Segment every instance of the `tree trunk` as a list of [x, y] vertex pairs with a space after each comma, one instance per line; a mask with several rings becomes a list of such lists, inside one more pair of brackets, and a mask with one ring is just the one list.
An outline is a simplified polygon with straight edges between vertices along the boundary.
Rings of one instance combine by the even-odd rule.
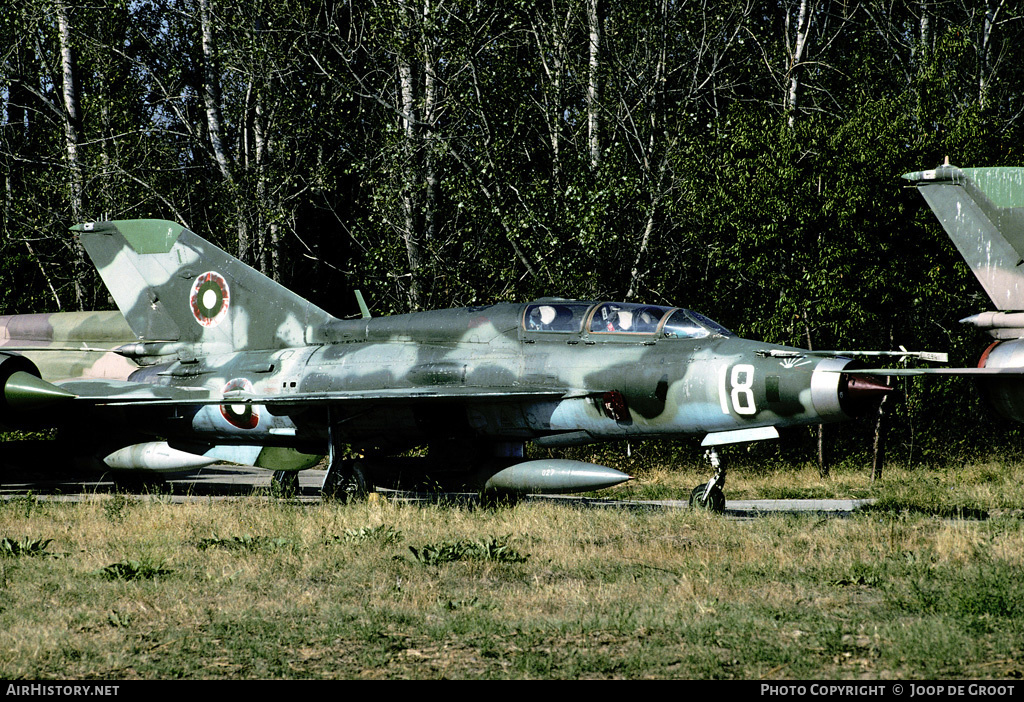
[[253, 171], [256, 182], [256, 201], [257, 209], [254, 219], [255, 229], [254, 236], [259, 253], [260, 272], [276, 280], [278, 275], [275, 246], [277, 224], [268, 222], [268, 214], [277, 210], [268, 193], [266, 167], [269, 146], [266, 133], [262, 91], [255, 90], [252, 124], [253, 144], [255, 167], [247, 164], [247, 171]]
[[928, 6], [930, 0], [920, 0], [919, 5], [920, 16], [919, 21], [919, 36], [921, 56], [921, 63], [922, 67], [930, 55], [931, 51], [932, 34], [931, 27], [931, 15]]
[[798, 12], [797, 23], [795, 30], [795, 41], [790, 51], [788, 71], [788, 81], [789, 85], [786, 98], [785, 108], [788, 115], [787, 121], [790, 128], [794, 128], [800, 93], [800, 82], [799, 67], [804, 57], [808, 39], [811, 16], [808, 10], [808, 0], [801, 0]]
[[[654, 229], [657, 210], [661, 197], [667, 163], [667, 155], [670, 148], [667, 134], [661, 133], [664, 129], [659, 129], [659, 116], [663, 116], [661, 109], [663, 101], [664, 79], [667, 63], [667, 21], [668, 5], [667, 0], [663, 0], [658, 5], [660, 20], [658, 58], [655, 64], [654, 79], [648, 102], [650, 132], [647, 141], [647, 147], [641, 165], [651, 189], [651, 199], [644, 228], [630, 274], [630, 279], [625, 297], [626, 302], [632, 299], [638, 292], [639, 281], [645, 275], [640, 270], [640, 265], [647, 252]], [[652, 173], [655, 151], [660, 136], [663, 142], [662, 158], [658, 159], [657, 174]]]
[[[825, 448], [825, 432], [823, 423], [817, 426], [817, 461], [820, 478], [828, 478], [830, 474], [830, 468], [826, 461]], [[805, 307], [803, 311], [804, 328], [808, 351], [813, 351], [813, 344], [808, 312]]]
[[887, 394], [883, 396], [878, 408], [875, 426], [872, 460], [872, 481], [879, 480], [882, 476], [884, 462], [885, 458], [886, 438], [886, 426], [884, 422], [887, 412], [887, 405], [891, 396]]
[[216, 56], [213, 21], [209, 6], [209, 0], [200, 0], [200, 22], [201, 26], [203, 65], [203, 100], [209, 140], [214, 159], [224, 181], [235, 196], [236, 231], [238, 243], [238, 258], [248, 265], [255, 264], [242, 198], [237, 197], [236, 189], [229, 156], [222, 139], [221, 116], [221, 91]]
[[415, 137], [416, 108], [414, 97], [412, 66], [407, 57], [403, 56], [399, 58], [398, 70], [400, 85], [401, 115], [400, 119], [405, 137], [404, 151], [405, 169], [401, 185], [401, 199], [403, 219], [402, 237], [405, 246], [409, 271], [408, 301], [411, 310], [421, 309], [421, 299], [418, 281], [418, 272], [422, 259], [422, 252], [416, 230], [416, 205], [414, 187], [417, 179], [414, 161], [416, 156]]
[[[72, 221], [77, 224], [82, 221], [84, 197], [82, 171], [78, 153], [78, 136], [79, 118], [75, 86], [74, 67], [71, 44], [71, 30], [66, 7], [61, 0], [56, 0], [54, 5], [58, 26], [58, 33], [61, 57], [63, 120], [66, 154], [69, 173], [70, 187], [69, 200]], [[82, 283], [87, 270], [85, 252], [78, 239], [74, 238], [74, 286], [77, 310], [85, 310], [85, 295]]]
[[216, 67], [213, 28], [209, 8], [209, 0], [200, 0], [200, 14], [202, 41], [203, 67], [203, 96], [209, 140], [217, 166], [224, 180], [230, 184], [234, 182], [227, 153], [222, 140], [221, 131], [219, 78]]
[[436, 79], [433, 54], [434, 44], [432, 38], [427, 36], [426, 30], [430, 25], [429, 17], [431, 10], [430, 0], [424, 0], [423, 25], [424, 30], [421, 35], [424, 63], [423, 126], [424, 156], [424, 184], [425, 188], [423, 209], [424, 213], [423, 240], [428, 243], [436, 234], [438, 175], [436, 169], [434, 128], [438, 95], [438, 87]]
[[595, 169], [599, 166], [601, 158], [599, 132], [599, 104], [600, 98], [599, 65], [601, 45], [600, 19], [599, 15], [598, 0], [588, 0], [589, 58], [589, 69], [587, 95], [588, 133], [588, 142], [591, 168]]
[[1006, 0], [998, 0], [994, 8], [990, 10], [988, 0], [985, 1], [984, 16], [982, 22], [982, 30], [978, 48], [978, 106], [983, 109], [987, 106], [989, 89], [996, 69], [992, 59], [993, 34], [998, 22], [998, 17], [1004, 6]]
[[[881, 479], [885, 460], [887, 427], [885, 421], [891, 394], [885, 394], [878, 407], [875, 424], [872, 455], [872, 481]], [[890, 349], [894, 346], [894, 331], [890, 325], [888, 337]]]

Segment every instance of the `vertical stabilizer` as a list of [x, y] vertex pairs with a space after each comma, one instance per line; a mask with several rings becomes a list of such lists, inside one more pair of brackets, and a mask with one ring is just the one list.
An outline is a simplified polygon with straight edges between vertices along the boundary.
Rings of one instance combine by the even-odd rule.
[[333, 319], [329, 314], [178, 224], [161, 220], [125, 220], [82, 224], [73, 227], [133, 332], [144, 341], [177, 341], [234, 350], [283, 348], [309, 344], [315, 329]]
[[903, 178], [914, 183], [995, 305], [998, 310], [1024, 310], [1024, 168], [973, 168], [961, 169], [947, 164], [935, 169], [904, 174]]

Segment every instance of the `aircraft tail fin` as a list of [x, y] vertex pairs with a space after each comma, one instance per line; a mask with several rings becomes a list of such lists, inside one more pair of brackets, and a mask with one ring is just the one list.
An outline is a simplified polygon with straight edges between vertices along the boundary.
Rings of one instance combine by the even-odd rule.
[[161, 220], [125, 220], [81, 224], [73, 227], [131, 329], [143, 341], [200, 343], [238, 350], [284, 348], [309, 343], [319, 327], [334, 319], [331, 315], [248, 266], [177, 223]]
[[1024, 168], [958, 168], [947, 163], [937, 169], [909, 173], [902, 176], [917, 187], [998, 310], [1024, 310]]

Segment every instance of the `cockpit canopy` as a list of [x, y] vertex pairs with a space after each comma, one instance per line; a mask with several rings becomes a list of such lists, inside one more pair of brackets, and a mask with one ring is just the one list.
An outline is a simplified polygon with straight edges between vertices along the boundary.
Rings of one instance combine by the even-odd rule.
[[732, 332], [710, 319], [700, 314], [686, 309], [630, 303], [608, 302], [597, 304], [591, 303], [554, 300], [537, 302], [526, 307], [523, 323], [527, 332], [550, 332], [579, 333], [585, 329], [591, 334], [629, 334], [655, 336], [662, 338], [702, 338], [713, 335], [724, 336], [733, 336]]

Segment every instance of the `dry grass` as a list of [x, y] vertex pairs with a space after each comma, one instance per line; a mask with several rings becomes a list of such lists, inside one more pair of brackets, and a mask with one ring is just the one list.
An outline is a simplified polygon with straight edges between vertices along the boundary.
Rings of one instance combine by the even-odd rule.
[[[584, 509], [531, 503], [495, 510], [388, 502], [300, 505], [255, 497], [231, 502], [171, 504], [106, 495], [77, 505], [21, 500], [0, 505], [0, 537], [53, 540], [43, 556], [0, 557], [0, 678], [23, 678], [618, 678], [1019, 677], [1024, 669], [1024, 587], [1018, 575], [1024, 552], [1022, 466], [991, 463], [944, 471], [890, 471], [880, 484], [853, 470], [822, 481], [811, 467], [768, 475], [730, 474], [729, 498], [765, 496], [788, 490], [875, 496], [880, 507], [854, 518], [772, 517], [745, 523], [688, 511], [642, 512]], [[411, 549], [505, 538], [519, 560], [479, 556], [431, 565], [416, 558]], [[651, 469], [626, 491], [685, 495], [702, 474]], [[120, 564], [137, 578], [101, 576], [110, 564]]]

